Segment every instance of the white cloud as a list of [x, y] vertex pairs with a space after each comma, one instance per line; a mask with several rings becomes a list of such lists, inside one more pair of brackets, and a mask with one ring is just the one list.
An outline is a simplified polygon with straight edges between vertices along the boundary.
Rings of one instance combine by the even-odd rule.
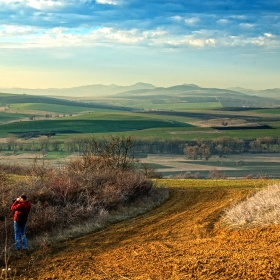
[[161, 48], [185, 48], [189, 47], [196, 48], [231, 47], [239, 46], [244, 47], [249, 45], [263, 47], [272, 49], [279, 48], [280, 44], [280, 38], [270, 33], [264, 33], [262, 36], [248, 37], [244, 35], [231, 36], [224, 31], [212, 30], [198, 30], [188, 34], [180, 35], [168, 30], [160, 29], [147, 30], [143, 31], [135, 28], [127, 30], [104, 27], [93, 29], [83, 29], [82, 33], [77, 29], [73, 29], [58, 27], [51, 29], [44, 29], [11, 25], [0, 26], [0, 48], [44, 48], [93, 47], [98, 45], [115, 46], [119, 45], [148, 47]]
[[212, 47], [216, 45], [216, 40], [214, 38], [202, 39], [197, 39], [193, 38], [189, 37], [191, 38], [187, 38], [181, 42], [188, 44], [186, 45], [189, 45], [194, 47], [198, 47], [200, 48], [208, 46], [212, 46]]
[[230, 18], [235, 19], [242, 20], [246, 20], [246, 16], [244, 15], [231, 15]]
[[60, 8], [64, 6], [65, 6], [66, 2], [61, 1], [47, 0], [28, 0], [24, 2], [26, 3], [26, 5], [39, 10], [46, 10]]
[[225, 19], [220, 19], [216, 22], [219, 24], [220, 24], [224, 25], [229, 23], [229, 20]]
[[103, 41], [109, 42], [107, 41], [129, 44], [133, 44], [138, 43], [144, 40], [145, 39], [145, 35], [138, 30], [137, 29], [125, 30], [115, 30], [111, 28], [101, 28], [96, 30], [92, 31], [90, 35], [85, 37], [85, 38], [90, 39], [97, 42]]
[[272, 38], [276, 36], [270, 33], [264, 33], [264, 36], [268, 38]]
[[176, 15], [177, 16], [173, 16], [172, 19], [174, 19], [176, 21], [182, 21], [183, 19], [183, 17]]
[[185, 23], [188, 25], [193, 25], [199, 22], [201, 20], [197, 17], [193, 17], [191, 18], [185, 19]]
[[8, 0], [0, 0], [0, 4], [15, 4], [16, 2], [20, 2], [22, 1]]
[[61, 9], [67, 6], [83, 4], [87, 3], [90, 0], [0, 0], [0, 5], [5, 6], [10, 9], [18, 9], [24, 7], [30, 7], [37, 10], [43, 10], [41, 11], [50, 10], [54, 10]]
[[102, 4], [117, 5], [121, 4], [121, 1], [119, 0], [96, 0], [96, 3]]
[[15, 38], [18, 37], [34, 33], [34, 29], [30, 27], [21, 26], [15, 25], [2, 25], [0, 29], [0, 38], [3, 37]]
[[241, 23], [240, 26], [245, 29], [250, 29], [254, 27], [255, 25], [254, 24], [246, 23]]

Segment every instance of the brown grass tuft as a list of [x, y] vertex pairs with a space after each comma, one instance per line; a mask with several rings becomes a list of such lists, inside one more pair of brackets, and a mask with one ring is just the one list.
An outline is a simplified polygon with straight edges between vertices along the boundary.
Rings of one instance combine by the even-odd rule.
[[230, 228], [246, 228], [261, 227], [280, 223], [280, 185], [276, 184], [275, 185], [271, 185], [262, 190], [258, 191], [252, 196], [245, 200], [237, 204], [226, 210], [222, 220], [225, 225]]

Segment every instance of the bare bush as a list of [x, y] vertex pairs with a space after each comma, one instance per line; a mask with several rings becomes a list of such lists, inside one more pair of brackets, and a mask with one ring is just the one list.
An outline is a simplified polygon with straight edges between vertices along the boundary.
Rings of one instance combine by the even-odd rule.
[[225, 178], [225, 174], [219, 172], [217, 168], [213, 167], [209, 172], [209, 177], [213, 179], [223, 179]]
[[26, 175], [30, 173], [30, 168], [25, 166], [18, 165], [10, 163], [0, 163], [0, 173], [9, 174]]
[[[28, 219], [27, 235], [31, 240], [31, 248], [39, 246], [47, 250], [49, 243], [91, 232], [103, 226], [108, 222], [113, 222], [142, 213], [155, 206], [163, 200], [167, 198], [168, 194], [154, 187], [153, 182], [140, 170], [136, 170], [133, 166], [134, 159], [130, 158], [131, 141], [122, 140], [119, 147], [117, 138], [109, 144], [106, 142], [107, 152], [99, 151], [97, 155], [90, 152], [60, 168], [49, 167], [44, 161], [39, 162], [36, 158], [32, 166], [25, 169], [24, 176], [7, 175], [11, 169], [1, 169], [0, 174], [1, 201], [0, 210], [0, 240], [6, 240], [4, 245], [0, 243], [0, 253], [6, 256], [11, 253], [14, 246], [13, 235], [13, 222], [10, 207], [13, 200], [20, 193], [26, 193], [33, 206]], [[110, 149], [111, 144], [113, 145], [114, 156], [110, 156]], [[33, 265], [40, 256], [36, 256], [29, 265]], [[0, 261], [1, 265], [5, 265], [1, 256]]]
[[248, 228], [278, 224], [280, 223], [280, 185], [271, 185], [264, 189], [255, 193], [254, 195], [247, 199], [241, 202], [226, 210], [222, 220], [225, 225], [231, 228]]
[[141, 163], [141, 169], [144, 175], [148, 178], [150, 178], [159, 179], [163, 177], [161, 173], [156, 172], [155, 168], [153, 168], [150, 164], [146, 163]]
[[[73, 161], [61, 168], [55, 168], [47, 166], [44, 162], [39, 163], [36, 159], [29, 169], [28, 175], [19, 177], [13, 177], [10, 181], [8, 176], [4, 174], [0, 177], [1, 196], [0, 215], [0, 237], [4, 239], [4, 226], [7, 230], [12, 245], [13, 241], [13, 230], [12, 215], [10, 208], [13, 198], [17, 197], [19, 193], [26, 193], [33, 206], [28, 220], [27, 235], [30, 237], [43, 236], [47, 233], [58, 232], [77, 225], [79, 228], [82, 224], [91, 223], [95, 218], [98, 223], [103, 223], [108, 218], [110, 211], [116, 210], [125, 206], [128, 207], [137, 200], [147, 198], [154, 194], [153, 189], [153, 182], [144, 175], [142, 171], [134, 169], [132, 165], [132, 161], [129, 157], [129, 149], [131, 142], [122, 140], [120, 147], [125, 147], [120, 151], [117, 144], [119, 140], [114, 138], [113, 145], [116, 158], [110, 156], [109, 152], [104, 152], [99, 151], [100, 155], [94, 155], [91, 152]], [[7, 220], [9, 221], [6, 226], [3, 222]]]

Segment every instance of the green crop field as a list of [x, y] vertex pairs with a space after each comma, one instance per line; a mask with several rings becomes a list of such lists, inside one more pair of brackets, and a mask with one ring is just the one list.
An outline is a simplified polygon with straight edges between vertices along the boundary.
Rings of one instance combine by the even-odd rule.
[[24, 114], [20, 113], [16, 114], [4, 112], [0, 112], [0, 123], [3, 123], [17, 120], [21, 120], [21, 119], [29, 117], [29, 115], [28, 114]]
[[[193, 113], [166, 114], [160, 111], [157, 114], [150, 112], [141, 113], [116, 111], [99, 109], [93, 111], [89, 111], [75, 115], [71, 117], [59, 118], [52, 118], [44, 120], [26, 121], [4, 124], [5, 121], [12, 120], [18, 120], [30, 116], [25, 114], [16, 114], [1, 112], [0, 117], [2, 123], [0, 133], [0, 137], [6, 137], [12, 134], [18, 135], [22, 133], [38, 131], [43, 132], [54, 132], [59, 137], [70, 134], [83, 134], [94, 133], [96, 136], [111, 135], [115, 133], [126, 136], [133, 135], [138, 138], [147, 139], [160, 139], [165, 140], [169, 139], [190, 140], [198, 139], [209, 140], [224, 136], [246, 139], [269, 136], [275, 137], [280, 135], [280, 121], [262, 122], [262, 117], [257, 117], [258, 124], [266, 124], [271, 126], [260, 129], [256, 128], [250, 129], [243, 127], [231, 129], [227, 127], [218, 130], [210, 127], [199, 127], [194, 125], [190, 125], [189, 122], [194, 123], [200, 121], [206, 121], [219, 116], [216, 111], [206, 110], [200, 110]], [[56, 112], [70, 112], [72, 108], [70, 106], [42, 104], [41, 109], [49, 110], [53, 107]], [[37, 104], [21, 104], [22, 111], [36, 108]], [[243, 117], [244, 112], [239, 113], [235, 113], [233, 119], [238, 119], [239, 115]], [[85, 108], [74, 107], [74, 109], [80, 110], [84, 110]], [[253, 118], [250, 111], [247, 118]]]
[[96, 109], [84, 107], [82, 106], [80, 107], [76, 106], [60, 105], [56, 104], [36, 103], [25, 103], [19, 104], [15, 103], [10, 106], [10, 107], [7, 112], [27, 112], [30, 114], [34, 113], [39, 114], [45, 114], [46, 112], [64, 114], [74, 114], [83, 112], [87, 111], [88, 112], [99, 110], [98, 111], [101, 109]]
[[257, 110], [252, 110], [252, 112], [256, 112], [258, 114], [280, 114], [280, 109], [259, 109]]
[[[143, 139], [159, 139], [166, 140], [170, 139], [187, 140], [193, 140], [197, 139], [210, 140], [224, 136], [234, 138], [249, 139], [268, 136], [277, 137], [280, 131], [280, 109], [270, 108], [261, 109], [251, 108], [222, 108], [220, 103], [213, 98], [206, 95], [191, 95], [184, 97], [184, 93], [165, 95], [141, 96], [135, 95], [98, 99], [98, 105], [102, 102], [111, 106], [129, 106], [135, 108], [145, 108], [141, 112], [123, 111], [119, 108], [93, 107], [88, 107], [89, 103], [75, 102], [70, 105], [71, 101], [58, 100], [56, 105], [55, 99], [24, 95], [0, 95], [5, 102], [9, 102], [4, 111], [0, 113], [1, 130], [0, 137], [35, 131], [46, 132], [54, 132], [57, 138], [64, 139], [68, 135], [79, 134], [90, 134], [94, 133], [97, 137], [115, 134], [127, 136], [131, 135]], [[55, 114], [51, 118], [26, 122], [4, 123], [12, 121], [21, 120], [30, 116], [43, 116], [48, 113]], [[224, 120], [231, 122], [238, 122], [245, 126], [235, 127], [221, 127]], [[255, 127], [250, 129], [245, 125], [265, 125], [261, 128]], [[74, 115], [71, 117], [61, 117], [61, 115]], [[217, 130], [216, 126], [221, 126]]]
[[23, 133], [36, 131], [45, 132], [53, 132], [57, 134], [71, 134], [94, 133], [116, 133], [126, 131], [134, 131], [155, 128], [164, 128], [191, 127], [187, 123], [175, 122], [159, 120], [156, 118], [145, 117], [145, 116], [140, 117], [136, 115], [134, 117], [130, 114], [124, 115], [126, 114], [117, 115], [115, 114], [109, 115], [105, 119], [105, 114], [101, 114], [100, 120], [95, 117], [89, 115], [88, 119], [85, 115], [80, 116], [47, 120], [21, 122], [17, 122], [1, 125], [0, 137], [4, 137], [10, 134], [19, 135]]
[[177, 110], [182, 111], [187, 110], [208, 109], [215, 109], [222, 108], [221, 104], [218, 102], [197, 102], [193, 103], [177, 101], [169, 101], [171, 100], [165, 101], [163, 100], [162, 102], [158, 101], [153, 101], [145, 99], [134, 101], [136, 100], [113, 100], [112, 104], [120, 106], [128, 106], [133, 107], [142, 108], [146, 110]]

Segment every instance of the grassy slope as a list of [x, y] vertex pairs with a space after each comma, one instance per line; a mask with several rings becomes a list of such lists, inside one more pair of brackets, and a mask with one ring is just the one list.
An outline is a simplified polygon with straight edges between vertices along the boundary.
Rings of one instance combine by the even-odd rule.
[[4, 137], [10, 133], [21, 133], [30, 131], [55, 132], [60, 134], [77, 133], [79, 134], [84, 133], [108, 133], [140, 130], [154, 128], [163, 128], [190, 127], [190, 125], [179, 122], [164, 121], [159, 118], [153, 118], [130, 113], [113, 113], [109, 114], [103, 113], [98, 114], [89, 114], [73, 117], [52, 119], [50, 120], [46, 120], [23, 122], [18, 122], [2, 125], [1, 129], [0, 136]]
[[74, 106], [69, 106], [52, 104], [36, 103], [24, 103], [22, 104], [16, 103], [11, 105], [11, 106], [8, 110], [8, 112], [27, 112], [31, 114], [35, 112], [37, 113], [35, 114], [44, 114], [44, 112], [56, 113], [63, 114], [73, 114], [82, 112], [87, 111], [93, 111], [93, 109], [92, 108], [88, 108], [81, 106], [82, 107]]
[[4, 112], [0, 112], [0, 123], [2, 123], [18, 120], [29, 117], [29, 114], [19, 113], [17, 114]]
[[[271, 136], [274, 137], [280, 135], [280, 122], [268, 122], [272, 127], [272, 129], [254, 129], [250, 130], [244, 129], [237, 130], [217, 131], [213, 129], [205, 127], [196, 127], [186, 124], [190, 121], [200, 120], [198, 115], [197, 118], [190, 116], [174, 116], [142, 114], [106, 111], [101, 111], [88, 113], [72, 117], [28, 122], [20, 122], [1, 125], [0, 137], [5, 137], [10, 133], [16, 132], [39, 131], [53, 131], [64, 134], [70, 130], [74, 133], [94, 133], [98, 135], [103, 135], [115, 133], [126, 135], [132, 134], [136, 137], [150, 139], [180, 139], [184, 140], [201, 139], [212, 139], [224, 136], [234, 137], [248, 139], [259, 137]], [[24, 115], [14, 114], [16, 116], [27, 117]], [[13, 114], [5, 114], [12, 118]], [[65, 111], [70, 110], [70, 108], [65, 108]], [[207, 117], [207, 112], [203, 117]]]
[[[199, 102], [201, 103], [178, 102], [177, 98], [166, 97], [161, 104], [152, 103], [146, 99], [131, 100], [123, 98], [113, 100], [113, 98], [107, 100], [111, 104], [121, 106], [129, 106], [150, 109], [167, 109], [169, 113], [158, 111], [153, 115], [149, 113], [142, 114], [112, 110], [104, 108], [91, 108], [80, 106], [74, 106], [58, 104], [36, 103], [13, 103], [7, 112], [1, 112], [0, 119], [2, 123], [12, 120], [16, 120], [28, 117], [28, 115], [39, 115], [43, 116], [47, 113], [60, 114], [80, 114], [71, 118], [50, 119], [42, 121], [34, 121], [26, 123], [16, 123], [1, 126], [0, 137], [5, 137], [10, 133], [14, 132], [39, 131], [39, 130], [61, 132], [63, 133], [55, 137], [65, 138], [67, 131], [71, 130], [79, 134], [88, 133], [95, 133], [97, 136], [117, 133], [127, 135], [133, 135], [140, 138], [151, 139], [178, 139], [182, 140], [203, 139], [212, 139], [225, 136], [250, 139], [251, 138], [279, 135], [280, 123], [277, 118], [280, 109], [272, 109], [250, 110], [242, 108], [231, 110], [223, 110], [218, 102]], [[251, 122], [271, 125], [273, 129], [267, 129], [263, 130], [257, 129], [247, 130], [247, 129], [219, 131], [211, 128], [197, 127], [186, 125], [190, 122], [201, 121], [217, 118], [222, 119], [227, 117], [234, 119], [243, 119], [247, 122]], [[28, 100], [32, 97], [28, 96], [22, 95], [19, 97]], [[16, 96], [13, 95], [14, 102], [17, 102]]]

